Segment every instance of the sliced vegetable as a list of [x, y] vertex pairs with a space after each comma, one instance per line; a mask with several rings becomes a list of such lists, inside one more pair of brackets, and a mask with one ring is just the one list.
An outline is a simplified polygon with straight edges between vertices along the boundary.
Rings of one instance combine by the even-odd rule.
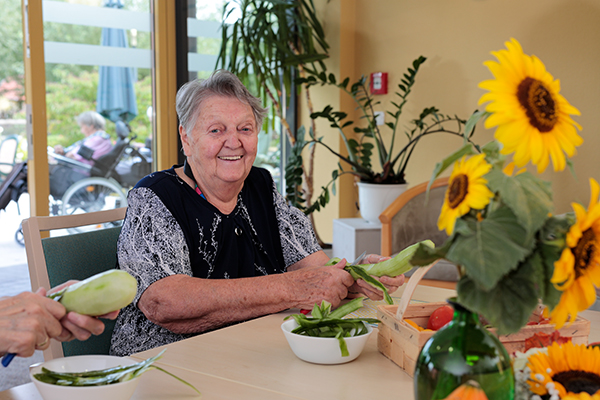
[[122, 366], [99, 370], [80, 372], [58, 372], [42, 367], [42, 372], [32, 375], [37, 379], [45, 383], [63, 386], [99, 386], [123, 382], [131, 380], [139, 376], [150, 369], [155, 369], [163, 372], [171, 376], [195, 390], [198, 394], [202, 394], [193, 385], [165, 370], [152, 364], [163, 356], [165, 349], [155, 356], [134, 364], [126, 366]]
[[311, 317], [301, 314], [296, 314], [285, 317], [284, 321], [293, 317], [299, 326], [291, 331], [294, 333], [308, 336], [325, 337], [330, 337], [338, 339], [342, 356], [346, 358], [349, 354], [344, 338], [346, 337], [359, 336], [368, 332], [365, 322], [374, 324], [381, 322], [377, 319], [371, 318], [341, 318], [363, 307], [363, 298], [356, 298], [331, 312], [331, 304], [326, 301], [322, 301], [321, 305], [315, 304], [311, 313]]
[[65, 306], [67, 312], [74, 311], [80, 314], [95, 316], [103, 315], [120, 309], [130, 304], [133, 300], [137, 291], [137, 282], [135, 278], [125, 271], [114, 269], [96, 275], [67, 287], [60, 291], [47, 296], [58, 301]]

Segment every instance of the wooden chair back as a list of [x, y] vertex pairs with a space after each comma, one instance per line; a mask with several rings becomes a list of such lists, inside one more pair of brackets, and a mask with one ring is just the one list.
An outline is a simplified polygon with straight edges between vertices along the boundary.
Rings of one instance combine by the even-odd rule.
[[[117, 209], [64, 216], [47, 216], [33, 217], [23, 220], [22, 225], [32, 289], [36, 290], [40, 287], [51, 288], [71, 279], [82, 280], [96, 274], [116, 267], [117, 263], [116, 251], [117, 241], [121, 228], [121, 222], [125, 216], [126, 207]], [[85, 342], [75, 341], [61, 343], [52, 340], [50, 347], [43, 352], [45, 360], [66, 356], [86, 354], [108, 354], [114, 321], [105, 320], [105, 332], [98, 336], [93, 336]], [[63, 236], [49, 237], [43, 232], [79, 227], [100, 225], [108, 224], [113, 226]]]
[[[429, 238], [437, 245], [441, 245], [448, 237], [445, 232], [438, 229], [437, 223], [444, 200], [449, 178], [438, 178], [432, 184], [429, 192], [427, 192], [428, 180], [409, 189], [396, 198], [379, 217], [382, 224], [381, 241], [381, 255], [391, 256], [410, 245]], [[455, 288], [455, 281], [422, 279], [421, 283], [440, 287]], [[442, 260], [432, 271], [448, 264]], [[449, 267], [454, 275], [454, 267]]]

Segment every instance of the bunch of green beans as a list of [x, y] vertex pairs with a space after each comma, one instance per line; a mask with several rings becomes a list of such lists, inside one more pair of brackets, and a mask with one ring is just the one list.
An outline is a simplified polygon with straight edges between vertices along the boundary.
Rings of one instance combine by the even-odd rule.
[[112, 384], [129, 381], [141, 375], [152, 368], [163, 372], [169, 375], [192, 388], [199, 394], [201, 393], [191, 384], [169, 372], [157, 366], [153, 365], [154, 362], [161, 358], [164, 350], [157, 355], [140, 362], [131, 365], [114, 367], [102, 370], [97, 370], [81, 372], [58, 372], [42, 367], [42, 372], [33, 375], [35, 379], [45, 383], [63, 386], [99, 386]]
[[343, 357], [347, 357], [349, 354], [344, 338], [366, 334], [368, 330], [364, 323], [379, 323], [379, 319], [369, 318], [349, 318], [343, 319], [343, 317], [363, 307], [363, 298], [359, 297], [339, 307], [335, 310], [331, 312], [331, 304], [326, 301], [322, 301], [321, 305], [315, 304], [311, 312], [311, 317], [301, 314], [296, 314], [288, 316], [284, 319], [294, 318], [299, 327], [292, 330], [292, 333], [304, 335], [308, 336], [336, 338], [339, 343], [341, 352]]

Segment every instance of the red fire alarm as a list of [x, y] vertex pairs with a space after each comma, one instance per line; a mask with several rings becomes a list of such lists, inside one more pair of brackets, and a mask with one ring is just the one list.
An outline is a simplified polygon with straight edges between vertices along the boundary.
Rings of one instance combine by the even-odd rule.
[[371, 94], [387, 94], [388, 73], [384, 72], [374, 72], [376, 73], [371, 73], [370, 78], [370, 88]]

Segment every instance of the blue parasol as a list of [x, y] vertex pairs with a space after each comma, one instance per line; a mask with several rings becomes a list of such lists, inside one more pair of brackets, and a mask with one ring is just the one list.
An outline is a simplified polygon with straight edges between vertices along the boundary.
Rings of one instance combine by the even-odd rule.
[[[135, 118], [138, 114], [134, 87], [135, 78], [133, 68], [110, 66], [99, 66], [99, 75], [96, 111], [113, 122], [120, 120], [128, 122]], [[103, 28], [101, 35], [101, 46], [124, 47], [128, 47], [126, 32], [122, 29], [110, 28]], [[106, 7], [123, 8], [122, 0], [108, 0], [104, 3]]]

